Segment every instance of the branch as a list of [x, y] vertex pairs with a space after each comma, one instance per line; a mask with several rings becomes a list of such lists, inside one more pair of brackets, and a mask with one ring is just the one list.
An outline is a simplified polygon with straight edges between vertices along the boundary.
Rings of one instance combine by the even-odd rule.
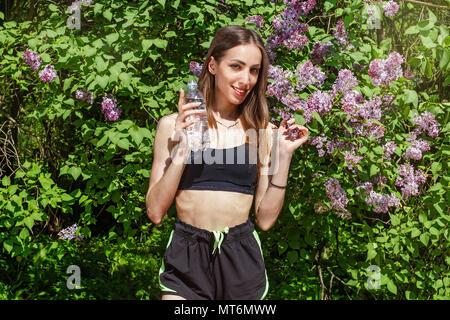
[[429, 6], [438, 8], [445, 9], [449, 10], [450, 8], [447, 6], [435, 5], [437, 4], [430, 3], [414, 0], [404, 0], [404, 2], [409, 2], [422, 5], [425, 6]]

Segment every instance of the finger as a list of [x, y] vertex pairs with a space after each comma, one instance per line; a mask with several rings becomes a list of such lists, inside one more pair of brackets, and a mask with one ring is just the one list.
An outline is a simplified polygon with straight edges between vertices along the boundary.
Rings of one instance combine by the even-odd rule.
[[196, 115], [206, 114], [206, 111], [204, 110], [191, 110], [183, 112], [180, 118], [181, 122], [185, 122], [189, 116]]
[[185, 101], [184, 100], [184, 90], [182, 89], [180, 89], [180, 94], [179, 98], [178, 107], [179, 113], [182, 109], [182, 105], [183, 106]]
[[190, 102], [192, 103], [184, 104], [181, 106], [181, 110], [184, 111], [197, 107], [201, 105], [201, 102]]
[[182, 126], [181, 126], [183, 129], [190, 126], [195, 123], [199, 121], [199, 119], [198, 118], [194, 118], [194, 119], [187, 121], [183, 122]]
[[280, 124], [279, 128], [280, 130], [280, 128], [285, 129], [286, 123], [287, 122], [286, 119], [283, 119]]

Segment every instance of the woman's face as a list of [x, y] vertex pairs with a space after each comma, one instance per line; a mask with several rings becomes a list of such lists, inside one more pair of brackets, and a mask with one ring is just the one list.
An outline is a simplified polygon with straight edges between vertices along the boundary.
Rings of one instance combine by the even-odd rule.
[[258, 81], [259, 70], [262, 63], [262, 56], [259, 48], [253, 44], [246, 44], [244, 45], [239, 45], [228, 50], [221, 59], [219, 64], [212, 56], [208, 66], [210, 71], [215, 77], [215, 102], [224, 105], [238, 105], [242, 103]]

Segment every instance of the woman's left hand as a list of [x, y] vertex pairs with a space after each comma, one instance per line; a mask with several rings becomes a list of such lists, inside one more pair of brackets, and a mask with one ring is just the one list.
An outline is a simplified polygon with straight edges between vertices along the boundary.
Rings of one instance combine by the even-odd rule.
[[[279, 150], [280, 154], [292, 155], [294, 151], [308, 140], [308, 136], [309, 132], [307, 128], [303, 126], [294, 124], [296, 119], [291, 119], [289, 120], [283, 119], [280, 124], [278, 131], [278, 136]], [[286, 129], [286, 123], [289, 126]]]

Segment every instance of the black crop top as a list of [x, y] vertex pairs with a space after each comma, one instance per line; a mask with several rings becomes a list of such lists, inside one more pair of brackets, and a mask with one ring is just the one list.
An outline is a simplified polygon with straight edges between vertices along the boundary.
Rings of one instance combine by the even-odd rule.
[[249, 194], [254, 194], [257, 180], [257, 163], [256, 156], [249, 157], [249, 144], [243, 144], [234, 148], [220, 149], [214, 149], [208, 148], [203, 151], [192, 151], [188, 159], [178, 187], [179, 190], [209, 190], [228, 191]]

